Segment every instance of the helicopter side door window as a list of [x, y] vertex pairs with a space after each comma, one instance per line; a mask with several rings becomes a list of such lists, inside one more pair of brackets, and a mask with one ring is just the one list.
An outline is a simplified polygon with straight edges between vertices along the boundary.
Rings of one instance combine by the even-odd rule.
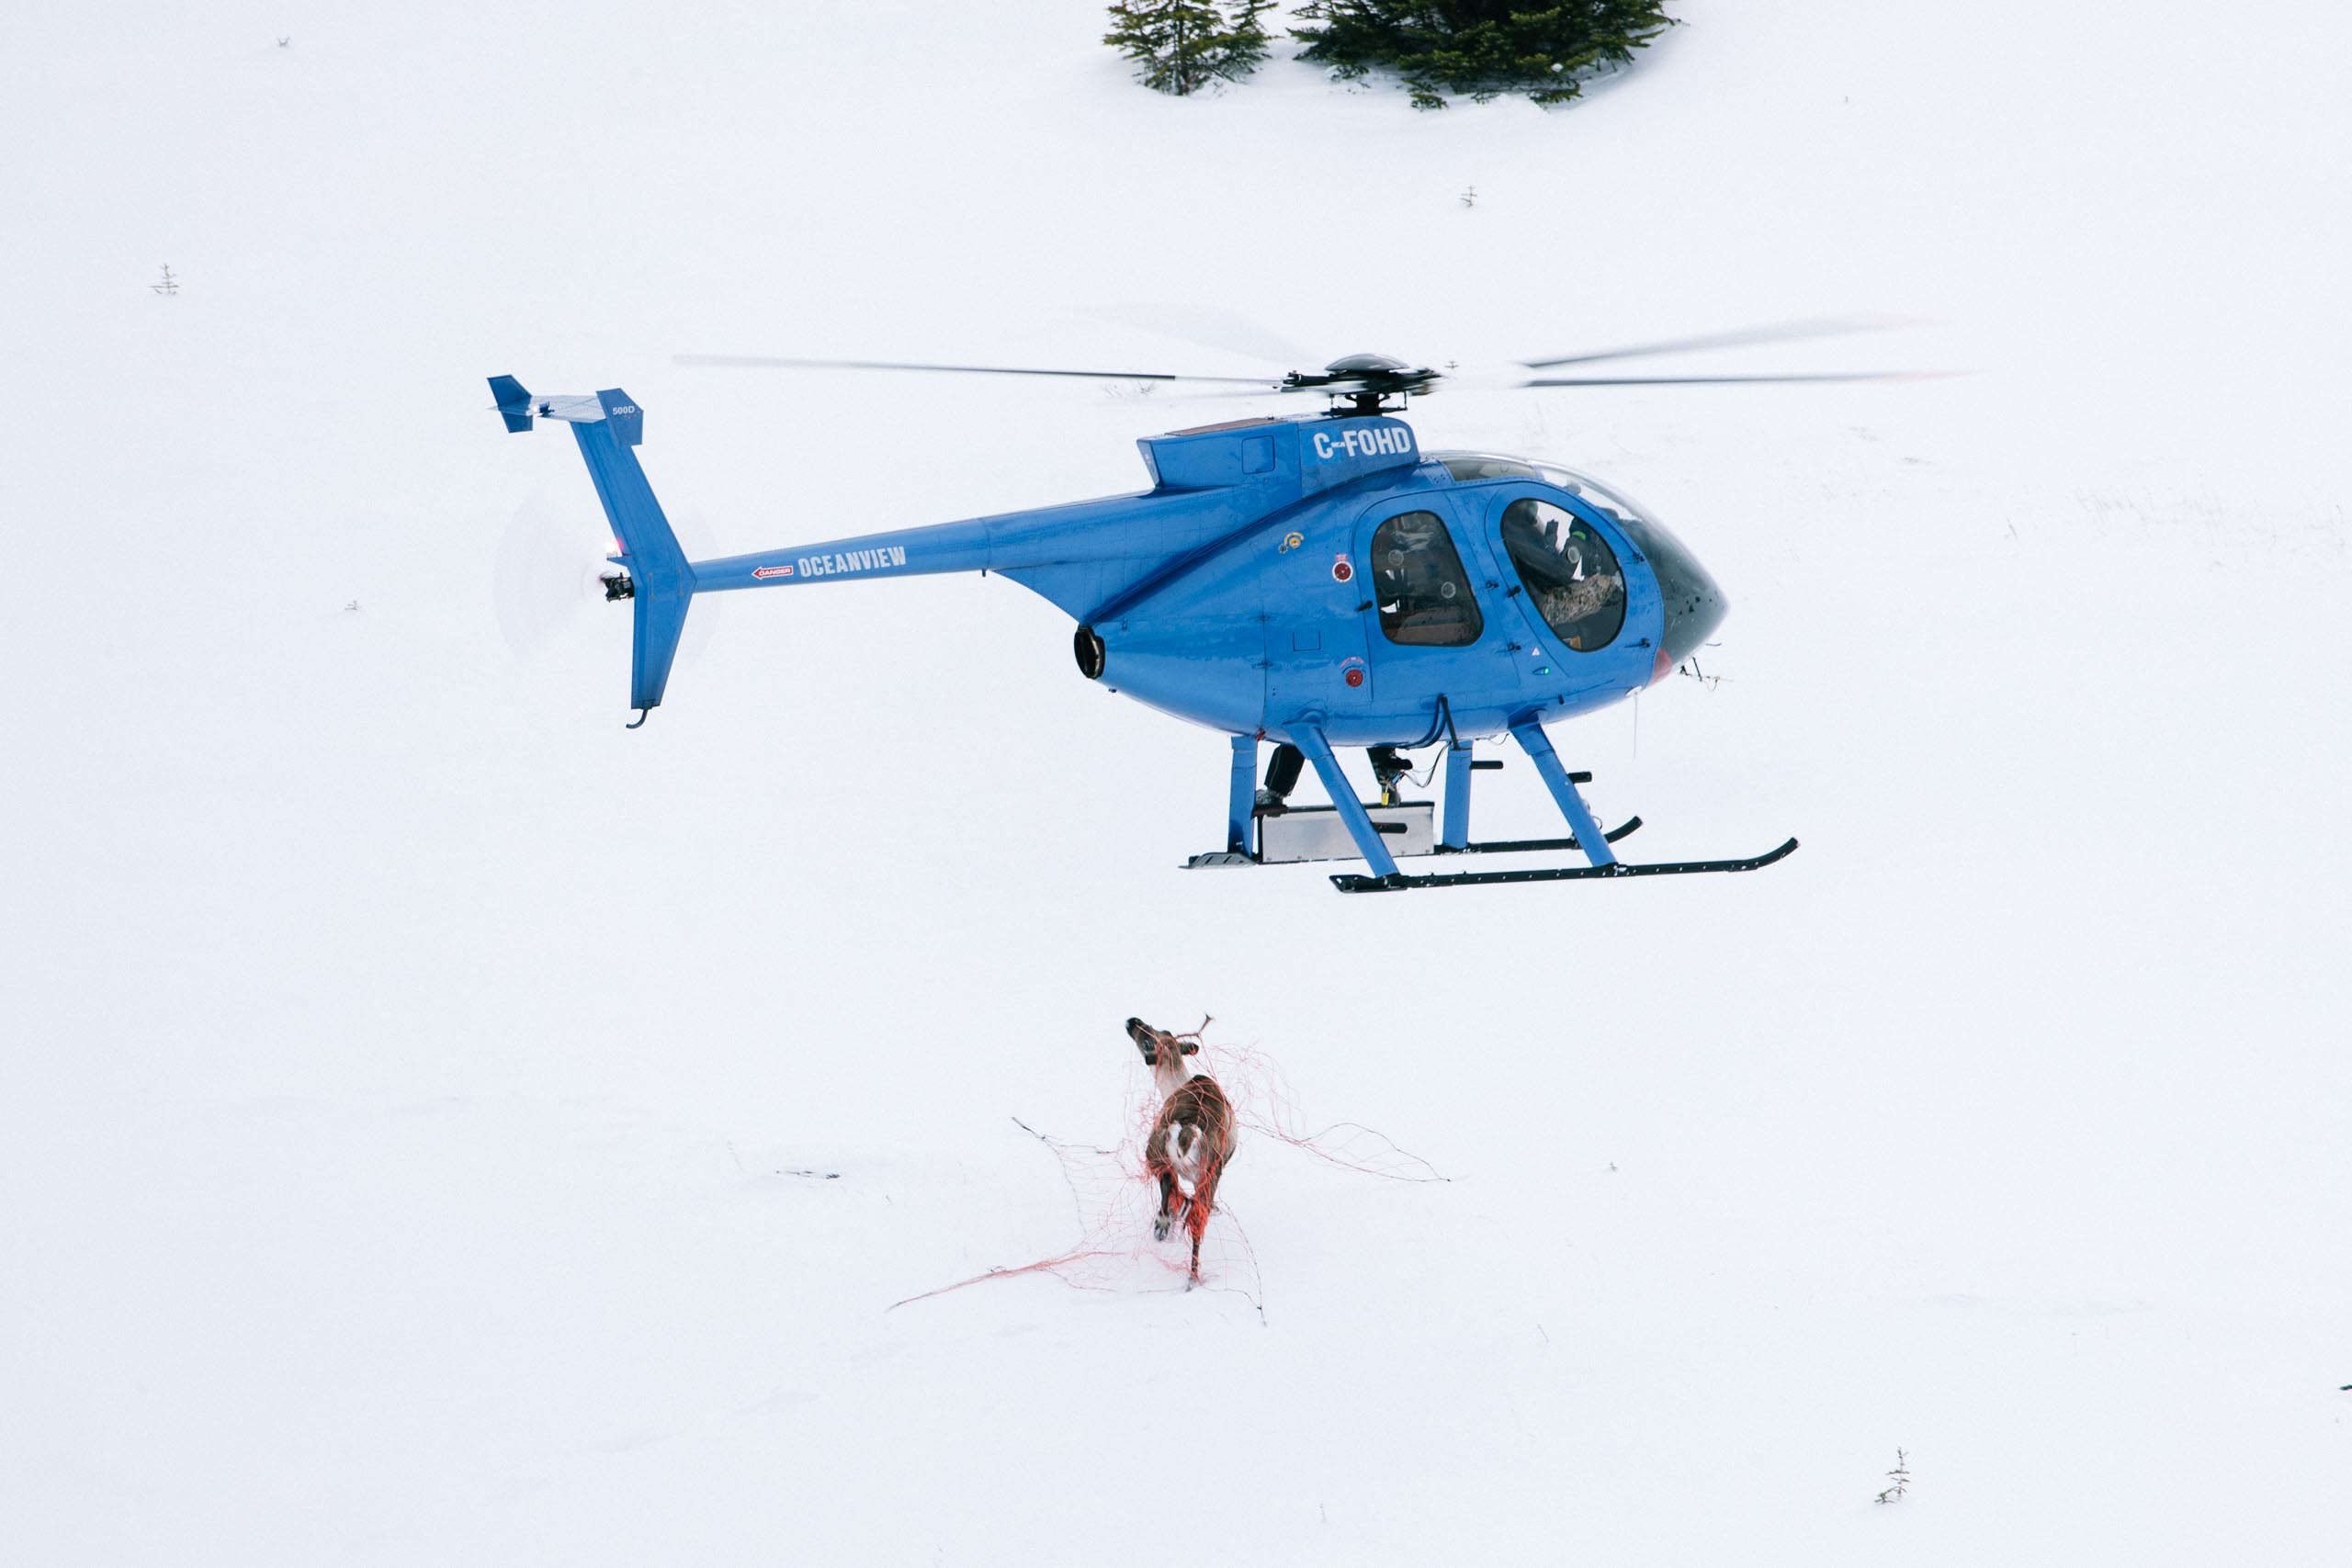
[[1417, 510], [1385, 520], [1374, 532], [1371, 543], [1374, 595], [1383, 632], [1393, 644], [1461, 648], [1478, 641], [1484, 623], [1456, 547], [1438, 514]]
[[1545, 624], [1573, 650], [1591, 653], [1614, 641], [1624, 621], [1626, 597], [1622, 571], [1611, 546], [1589, 522], [1551, 502], [1527, 498], [1512, 502], [1503, 513], [1500, 539]]

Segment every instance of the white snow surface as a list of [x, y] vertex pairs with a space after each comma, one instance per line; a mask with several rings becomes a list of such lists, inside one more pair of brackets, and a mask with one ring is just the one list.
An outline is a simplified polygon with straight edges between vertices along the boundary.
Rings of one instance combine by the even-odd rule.
[[[1507, 100], [1428, 115], [1283, 60], [1221, 97], [1156, 97], [1100, 44], [1100, 5], [233, 4], [18, 7], [0, 20], [0, 428], [6, 432], [7, 864], [0, 921], [0, 1561], [28, 1563], [2333, 1562], [2352, 1527], [2352, 1303], [2343, 626], [2352, 23], [2340, 6], [1678, 1], [1686, 26], [1564, 112]], [[701, 549], [745, 550], [1141, 488], [1133, 437], [1255, 405], [1172, 405], [1121, 387], [690, 370], [677, 351], [1250, 370], [1180, 335], [1220, 312], [1329, 356], [1366, 349], [1465, 365], [1857, 310], [1918, 319], [1907, 331], [1660, 364], [1716, 370], [1894, 366], [1974, 373], [1917, 383], [1607, 392], [1448, 390], [1413, 411], [1424, 444], [1523, 451], [1590, 468], [1656, 507], [1724, 581], [1735, 605], [1709, 671], [1555, 734], [1645, 859], [1804, 847], [1762, 874], [1341, 899], [1317, 869], [1180, 873], [1222, 836], [1226, 743], [1081, 681], [1058, 613], [1004, 581], [952, 577], [704, 603], [667, 706], [625, 733], [626, 615], [594, 604], [510, 648], [492, 590], [503, 549], [553, 528], [593, 562], [603, 523], [566, 433], [503, 434], [481, 378], [638, 398], [651, 481]], [[1010, 1119], [1082, 1143], [1117, 1136], [1131, 1012], [1268, 1052], [1316, 1120], [1369, 1123], [1454, 1179], [1404, 1187], [1246, 1145], [1223, 1190], [1257, 1256], [1264, 1315], [1231, 1292], [1093, 1293], [1023, 1277], [885, 1312], [897, 1299], [1076, 1240], [1056, 1166]], [[1481, 779], [1482, 837], [1559, 830], [1524, 761]], [[1899, 1446], [1917, 1479], [1899, 1505], [1872, 1505]]]

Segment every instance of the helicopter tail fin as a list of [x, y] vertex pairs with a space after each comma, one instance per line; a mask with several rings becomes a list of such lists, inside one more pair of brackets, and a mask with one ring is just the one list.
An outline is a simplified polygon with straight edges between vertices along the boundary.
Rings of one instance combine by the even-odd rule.
[[489, 379], [498, 411], [511, 434], [529, 430], [536, 416], [569, 423], [614, 533], [618, 552], [612, 558], [628, 570], [626, 595], [633, 604], [631, 706], [640, 711], [637, 725], [662, 701], [695, 584], [695, 577], [631, 448], [642, 440], [642, 411], [626, 392], [615, 388], [586, 396], [533, 397], [514, 378], [501, 376]]
[[489, 378], [497, 408], [510, 434], [526, 432], [532, 428], [533, 417], [530, 409], [530, 395], [517, 379], [510, 376], [499, 376]]

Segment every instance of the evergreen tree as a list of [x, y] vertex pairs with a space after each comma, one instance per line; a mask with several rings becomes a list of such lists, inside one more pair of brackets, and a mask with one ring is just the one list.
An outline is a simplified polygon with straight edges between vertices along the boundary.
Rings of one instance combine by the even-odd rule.
[[1138, 80], [1156, 90], [1186, 96], [1218, 80], [1237, 80], [1247, 75], [1266, 59], [1270, 43], [1260, 16], [1272, 7], [1273, 0], [1239, 0], [1226, 6], [1208, 0], [1120, 0], [1108, 7], [1114, 25], [1102, 40], [1138, 64]]
[[1233, 55], [1239, 67], [1229, 79], [1237, 79], [1254, 71], [1267, 57], [1270, 46], [1265, 28], [1259, 18], [1265, 13], [1273, 9], [1278, 0], [1239, 0], [1228, 7], [1232, 14]]
[[1302, 21], [1321, 24], [1293, 29], [1293, 37], [1307, 45], [1298, 58], [1329, 64], [1337, 77], [1355, 80], [1381, 69], [1400, 78], [1417, 108], [1442, 108], [1448, 93], [1466, 95], [1482, 103], [1504, 92], [1524, 92], [1535, 104], [1561, 104], [1579, 95], [1582, 75], [1605, 66], [1623, 65], [1674, 20], [1664, 13], [1661, 0], [1314, 0], [1296, 13]]

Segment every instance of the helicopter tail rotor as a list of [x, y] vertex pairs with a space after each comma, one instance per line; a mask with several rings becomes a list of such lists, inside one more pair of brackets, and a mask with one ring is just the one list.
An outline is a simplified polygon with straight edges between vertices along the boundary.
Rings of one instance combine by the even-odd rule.
[[627, 576], [605, 581], [606, 598], [630, 601], [634, 609], [630, 705], [640, 713], [634, 728], [661, 703], [695, 586], [695, 573], [631, 449], [642, 440], [642, 411], [626, 392], [616, 388], [588, 395], [533, 396], [512, 376], [489, 378], [496, 407], [509, 433], [527, 432], [538, 417], [569, 423], [614, 533], [618, 551], [609, 558]]

